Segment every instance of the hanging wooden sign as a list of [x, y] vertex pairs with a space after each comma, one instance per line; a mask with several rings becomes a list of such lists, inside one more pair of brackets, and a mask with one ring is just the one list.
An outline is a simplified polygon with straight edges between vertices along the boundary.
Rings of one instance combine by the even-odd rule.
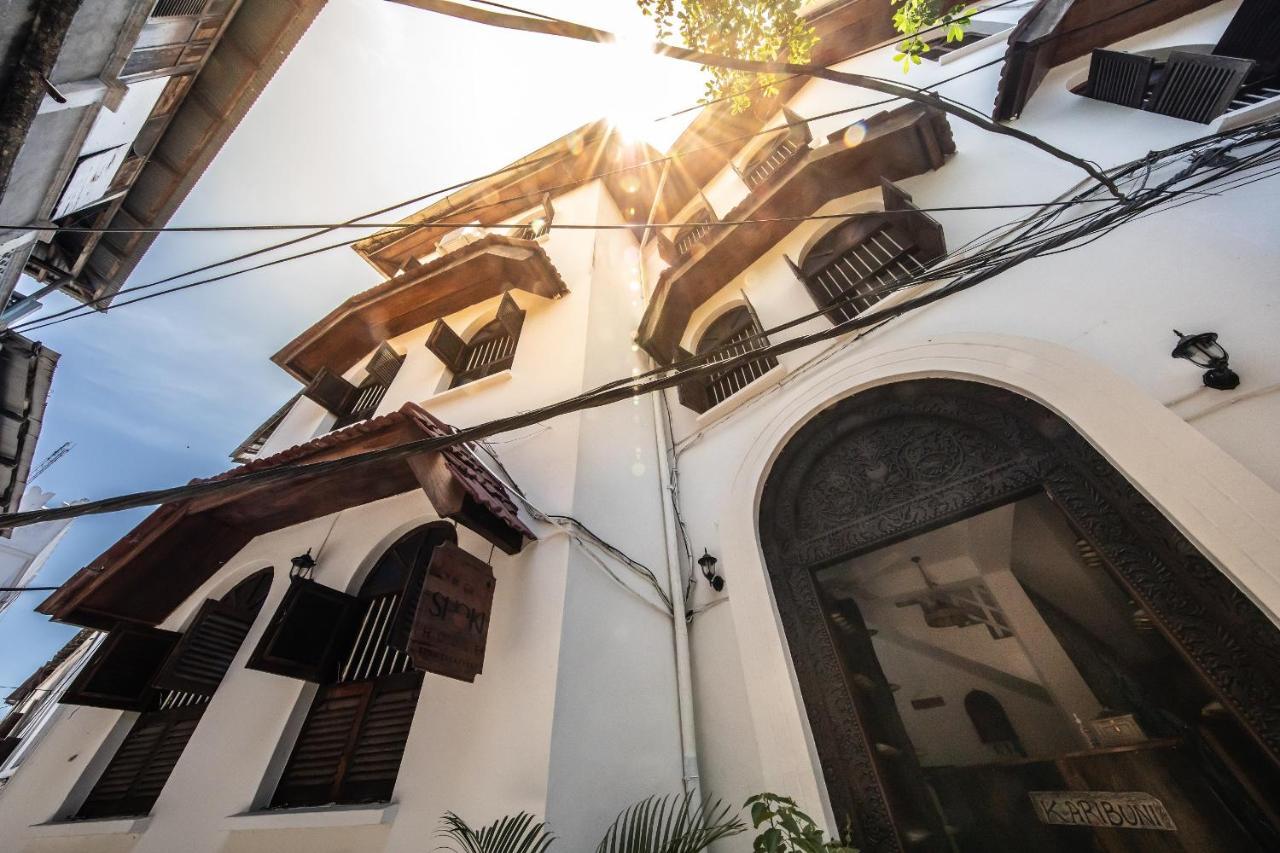
[[446, 542], [435, 546], [414, 617], [407, 649], [414, 665], [419, 669], [470, 682], [482, 671], [495, 582], [491, 566], [451, 543]]
[[1176, 831], [1177, 827], [1162, 802], [1149, 794], [1140, 792], [1075, 791], [1030, 791], [1029, 795], [1039, 821], [1051, 825]]

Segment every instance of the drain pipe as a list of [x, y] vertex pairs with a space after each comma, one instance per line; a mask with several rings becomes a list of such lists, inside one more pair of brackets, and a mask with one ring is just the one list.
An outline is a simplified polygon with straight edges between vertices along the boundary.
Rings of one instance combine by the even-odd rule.
[[[683, 791], [700, 803], [702, 796], [696, 740], [692, 676], [684, 584], [681, 565], [677, 526], [673, 504], [677, 497], [672, 488], [671, 467], [674, 463], [674, 439], [668, 428], [669, 423], [664, 410], [665, 390], [651, 394], [654, 425], [655, 450], [657, 458], [670, 599], [673, 607], [672, 622]], [[636, 265], [643, 298], [649, 299], [643, 251], [652, 233], [651, 227], [672, 166], [669, 160], [661, 173], [645, 229], [639, 242], [640, 256]], [[648, 358], [649, 368], [657, 367], [653, 359]]]

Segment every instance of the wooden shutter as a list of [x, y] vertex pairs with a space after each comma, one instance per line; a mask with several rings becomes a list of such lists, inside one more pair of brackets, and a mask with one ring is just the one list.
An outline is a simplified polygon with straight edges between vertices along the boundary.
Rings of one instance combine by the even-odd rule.
[[[686, 381], [677, 386], [678, 401], [684, 406], [700, 414], [710, 408], [711, 404], [708, 392], [708, 384], [705, 377], [699, 376]], [[677, 346], [676, 361], [682, 361], [692, 358], [692, 354]]]
[[0, 763], [3, 763], [12, 753], [20, 742], [20, 738], [10, 736], [0, 737]]
[[380, 678], [372, 683], [372, 691], [347, 762], [338, 795], [338, 801], [347, 803], [385, 801], [391, 798], [420, 693], [423, 676], [417, 672], [409, 672]]
[[1214, 55], [1251, 59], [1260, 64], [1264, 73], [1273, 70], [1280, 59], [1280, 13], [1274, 0], [1244, 0], [1213, 50]]
[[60, 701], [64, 703], [128, 710], [143, 710], [153, 696], [152, 681], [179, 639], [178, 633], [151, 628], [121, 624], [111, 630], [85, 666], [73, 681]]
[[1160, 114], [1201, 123], [1208, 123], [1225, 111], [1255, 64], [1251, 60], [1174, 51], [1169, 56], [1162, 81], [1153, 96], [1149, 110]]
[[895, 233], [895, 237], [906, 249], [915, 248], [914, 257], [922, 264], [929, 264], [946, 254], [944, 229], [938, 221], [917, 209], [912, 202], [912, 197], [892, 182], [883, 179], [881, 188], [885, 211], [913, 211], [907, 215], [894, 215], [887, 218], [888, 227]]
[[154, 803], [196, 728], [205, 707], [201, 705], [148, 713], [140, 716], [76, 815], [83, 818], [147, 814]]
[[404, 358], [384, 342], [373, 355], [366, 369], [369, 376], [385, 388], [390, 386], [399, 370]]
[[357, 391], [356, 387], [342, 377], [332, 373], [326, 368], [321, 368], [306, 388], [302, 391], [303, 395], [317, 403], [333, 414], [341, 416], [348, 412], [356, 397]]
[[394, 648], [407, 654], [409, 635], [424, 585], [432, 553], [437, 546], [445, 542], [456, 544], [457, 540], [456, 528], [447, 522], [432, 522], [422, 529], [423, 536], [413, 538], [408, 546], [395, 554], [395, 558], [404, 563], [408, 568], [407, 576], [397, 604], [387, 642]]
[[246, 664], [248, 668], [315, 682], [326, 682], [334, 677], [337, 661], [352, 641], [356, 598], [310, 580], [294, 577], [279, 607]]
[[1092, 52], [1086, 93], [1088, 97], [1123, 106], [1139, 109], [1143, 106], [1154, 62], [1153, 57], [1108, 50], [1096, 49]]
[[230, 666], [253, 622], [253, 615], [227, 602], [208, 600], [202, 606], [191, 626], [179, 641], [153, 682], [154, 687], [180, 691], [211, 697]]
[[525, 312], [519, 306], [509, 292], [504, 294], [497, 309], [496, 318], [504, 330], [514, 341], [518, 340], [525, 316]]
[[438, 320], [433, 327], [426, 342], [426, 347], [442, 361], [449, 370], [455, 373], [459, 371], [466, 344], [443, 320]]
[[315, 698], [273, 798], [274, 807], [315, 805], [336, 801], [343, 771], [350, 755], [359, 723], [373, 690], [374, 682], [366, 681], [334, 685], [323, 685]]

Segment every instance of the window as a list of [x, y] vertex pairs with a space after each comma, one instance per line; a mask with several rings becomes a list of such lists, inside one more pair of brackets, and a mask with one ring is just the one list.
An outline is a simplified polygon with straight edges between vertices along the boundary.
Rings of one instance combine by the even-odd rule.
[[832, 323], [839, 324], [859, 315], [887, 296], [895, 286], [916, 276], [946, 252], [941, 226], [930, 217], [915, 210], [908, 195], [889, 182], [883, 182], [884, 215], [856, 216], [824, 236], [805, 254], [798, 272], [818, 308], [823, 310]]
[[[763, 355], [759, 358], [732, 365], [682, 384], [678, 388], [679, 402], [696, 412], [701, 413], [722, 402], [762, 376], [778, 365], [777, 359], [771, 355]], [[702, 335], [696, 347], [698, 355], [719, 350], [709, 358], [713, 362], [721, 362], [767, 346], [769, 341], [762, 335], [762, 326], [749, 304], [734, 308], [717, 318]], [[687, 352], [680, 355], [686, 358], [690, 356]]]
[[797, 115], [784, 108], [783, 115], [788, 126], [773, 137], [768, 139], [740, 173], [748, 188], [754, 191], [770, 182], [774, 177], [787, 171], [790, 166], [799, 161], [799, 156], [808, 146], [811, 136], [807, 123]]
[[258, 427], [230, 454], [230, 458], [238, 463], [246, 463], [256, 458], [268, 440], [302, 395], [300, 391], [291, 398]]
[[269, 591], [273, 570], [265, 569], [244, 580], [219, 600], [206, 600], [185, 634], [127, 626], [112, 631], [61, 699], [65, 703], [138, 710], [142, 712], [75, 815], [82, 818], [148, 814], [191, 737], [209, 701], [230, 666]]
[[422, 673], [414, 669], [404, 650], [430, 559], [438, 544], [457, 541], [453, 526], [437, 521], [415, 529], [393, 544], [374, 566], [357, 596], [349, 596], [307, 580], [295, 580], [251, 659], [250, 667], [321, 682], [272, 800], [272, 807], [300, 807], [331, 803], [380, 802], [391, 797], [422, 684]]
[[972, 21], [959, 39], [948, 41], [945, 29], [938, 35], [926, 41], [928, 49], [923, 55], [924, 59], [940, 62], [946, 56], [964, 47], [968, 47], [997, 34], [1011, 29], [1010, 25], [1000, 22]]
[[517, 239], [530, 240], [535, 240], [549, 232], [554, 216], [554, 209], [551, 203], [550, 194], [548, 193], [543, 196], [541, 213], [516, 227], [512, 232], [511, 236]]
[[342, 377], [322, 368], [301, 394], [318, 403], [338, 418], [331, 429], [340, 429], [371, 417], [379, 406], [404, 361], [404, 357], [384, 342], [371, 358], [366, 368], [366, 376], [359, 386], [355, 386]]
[[511, 368], [525, 315], [508, 292], [500, 302], [495, 318], [478, 330], [465, 343], [444, 320], [437, 321], [427, 341], [427, 346], [446, 366], [452, 373], [449, 388], [456, 388], [482, 378]]
[[191, 16], [198, 15], [203, 12], [207, 0], [158, 0], [149, 16], [152, 20], [157, 18]]
[[1192, 46], [1131, 53], [1097, 49], [1092, 52], [1088, 80], [1081, 93], [1090, 98], [1205, 124], [1228, 112], [1238, 110], [1280, 95], [1280, 19], [1271, 0], [1245, 0], [1211, 52]]

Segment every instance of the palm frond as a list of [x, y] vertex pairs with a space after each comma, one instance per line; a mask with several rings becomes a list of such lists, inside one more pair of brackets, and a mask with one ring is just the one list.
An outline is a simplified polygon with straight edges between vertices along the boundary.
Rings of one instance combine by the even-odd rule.
[[525, 812], [512, 816], [505, 816], [477, 830], [472, 828], [463, 818], [452, 812], [447, 812], [442, 819], [442, 828], [438, 834], [449, 838], [454, 846], [443, 848], [459, 853], [545, 853], [554, 839], [542, 822], [537, 822], [534, 816]]
[[595, 853], [699, 853], [716, 841], [742, 832], [747, 828], [722, 801], [698, 801], [690, 794], [650, 797], [624, 810], [611, 824]]

